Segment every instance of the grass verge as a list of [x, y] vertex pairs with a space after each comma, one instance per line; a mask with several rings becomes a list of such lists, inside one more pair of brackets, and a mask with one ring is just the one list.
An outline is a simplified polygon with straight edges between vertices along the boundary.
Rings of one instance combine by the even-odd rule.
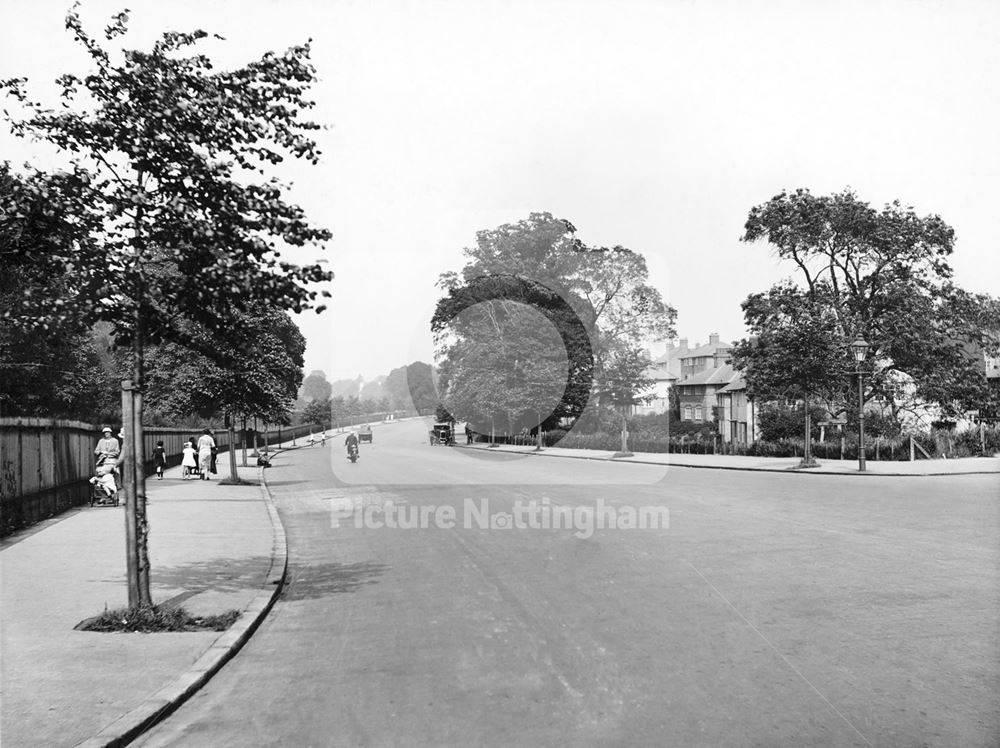
[[108, 609], [101, 614], [86, 620], [75, 626], [76, 630], [103, 632], [140, 633], [202, 631], [223, 631], [229, 628], [240, 615], [240, 611], [233, 609], [217, 615], [201, 616], [193, 616], [181, 607], [151, 607]]

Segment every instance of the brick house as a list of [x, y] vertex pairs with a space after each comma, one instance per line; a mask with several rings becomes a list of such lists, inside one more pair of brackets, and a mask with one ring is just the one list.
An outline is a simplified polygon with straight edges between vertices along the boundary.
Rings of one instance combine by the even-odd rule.
[[718, 333], [712, 333], [707, 344], [688, 349], [686, 339], [681, 339], [681, 346], [686, 350], [677, 352], [680, 379], [674, 384], [677, 389], [681, 421], [711, 422], [713, 418], [713, 409], [717, 404], [716, 392], [726, 386], [734, 376], [734, 372], [727, 362], [732, 344], [720, 341]]

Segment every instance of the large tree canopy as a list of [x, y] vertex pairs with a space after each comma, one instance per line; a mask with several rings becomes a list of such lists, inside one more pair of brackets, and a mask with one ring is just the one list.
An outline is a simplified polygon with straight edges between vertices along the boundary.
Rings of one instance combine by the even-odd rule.
[[[484, 414], [504, 403], [525, 402], [524, 384], [534, 378], [547, 383], [530, 401], [549, 401], [549, 371], [555, 369], [546, 362], [548, 350], [544, 335], [526, 336], [513, 352], [510, 335], [504, 335], [498, 321], [513, 320], [510, 303], [524, 304], [540, 313], [558, 331], [568, 367], [562, 400], [542, 418], [578, 417], [593, 392], [619, 391], [627, 379], [636, 392], [647, 382], [624, 362], [635, 362], [650, 341], [672, 338], [675, 313], [648, 282], [648, 273], [643, 256], [622, 247], [591, 248], [576, 237], [576, 227], [547, 213], [533, 213], [525, 220], [478, 232], [476, 246], [464, 250], [467, 262], [461, 271], [442, 274], [440, 284], [447, 294], [439, 302], [432, 322], [447, 390], [445, 400], [459, 392], [482, 392]], [[474, 360], [495, 360], [491, 367], [511, 369], [503, 376], [482, 365], [471, 365]], [[460, 315], [478, 304], [483, 305], [483, 315]], [[537, 338], [534, 355], [525, 348], [532, 336]], [[532, 373], [523, 366], [534, 359]]]
[[[833, 323], [829, 338], [844, 346], [859, 336], [870, 344], [868, 394], [900, 406], [904, 398], [900, 382], [908, 382], [917, 398], [937, 403], [952, 413], [977, 407], [987, 395], [980, 351], [996, 349], [1000, 331], [1000, 304], [996, 298], [968, 293], [953, 284], [948, 259], [954, 249], [955, 231], [937, 215], [919, 216], [913, 209], [894, 202], [878, 211], [849, 191], [829, 196], [815, 196], [803, 188], [792, 193], [783, 192], [750, 211], [743, 238], [745, 242], [766, 241], [796, 268], [805, 310], [822, 309], [822, 319]], [[750, 327], [767, 319], [759, 313], [764, 302], [775, 305], [785, 290], [773, 291], [770, 301], [756, 294], [744, 304]], [[781, 355], [794, 358], [794, 348], [786, 348]], [[769, 328], [757, 327], [758, 335]]]
[[[47, 140], [68, 154], [70, 168], [48, 180], [43, 193], [64, 209], [76, 234], [52, 243], [46, 260], [73, 280], [57, 296], [27, 300], [20, 308], [5, 310], [30, 322], [53, 323], [71, 312], [111, 323], [118, 343], [183, 339], [184, 321], [215, 329], [228, 325], [230, 312], [260, 303], [301, 312], [318, 296], [308, 284], [332, 277], [319, 264], [296, 265], [283, 259], [285, 248], [326, 240], [330, 233], [309, 225], [301, 209], [283, 200], [283, 186], [275, 179], [253, 182], [287, 153], [315, 163], [319, 156], [309, 134], [319, 127], [299, 116], [313, 105], [304, 95], [314, 77], [307, 45], [272, 54], [235, 71], [215, 71], [208, 57], [190, 51], [207, 32], [165, 33], [150, 51], [124, 50], [116, 59], [85, 31], [74, 8], [67, 17], [67, 26], [91, 58], [93, 72], [82, 77], [69, 74], [59, 77], [63, 107], [52, 110], [29, 98], [23, 78], [0, 82], [28, 113], [25, 119], [11, 122], [15, 134]], [[109, 41], [126, 32], [127, 17], [123, 12], [104, 32]]]

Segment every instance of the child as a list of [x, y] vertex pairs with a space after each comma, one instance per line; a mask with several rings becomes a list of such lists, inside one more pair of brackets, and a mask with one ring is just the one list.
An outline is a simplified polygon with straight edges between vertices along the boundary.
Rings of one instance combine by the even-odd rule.
[[102, 501], [102, 503], [107, 503], [112, 501], [118, 489], [115, 474], [115, 469], [117, 465], [117, 461], [112, 458], [108, 458], [99, 465], [96, 470], [96, 475], [90, 479], [90, 483], [95, 486], [99, 486], [107, 496]]
[[166, 465], [166, 459], [163, 441], [157, 441], [156, 445], [153, 450], [153, 459], [158, 480], [163, 480], [163, 472]]
[[197, 467], [196, 456], [196, 450], [190, 441], [185, 443], [183, 451], [182, 465], [183, 469], [183, 479], [186, 480], [190, 479], [192, 475], [192, 470]]

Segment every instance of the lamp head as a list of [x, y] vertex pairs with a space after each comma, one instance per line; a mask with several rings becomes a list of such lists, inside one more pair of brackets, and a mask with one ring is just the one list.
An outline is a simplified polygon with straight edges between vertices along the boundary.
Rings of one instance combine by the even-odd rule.
[[858, 338], [850, 346], [855, 359], [859, 364], [864, 361], [866, 356], [869, 345], [863, 338]]

